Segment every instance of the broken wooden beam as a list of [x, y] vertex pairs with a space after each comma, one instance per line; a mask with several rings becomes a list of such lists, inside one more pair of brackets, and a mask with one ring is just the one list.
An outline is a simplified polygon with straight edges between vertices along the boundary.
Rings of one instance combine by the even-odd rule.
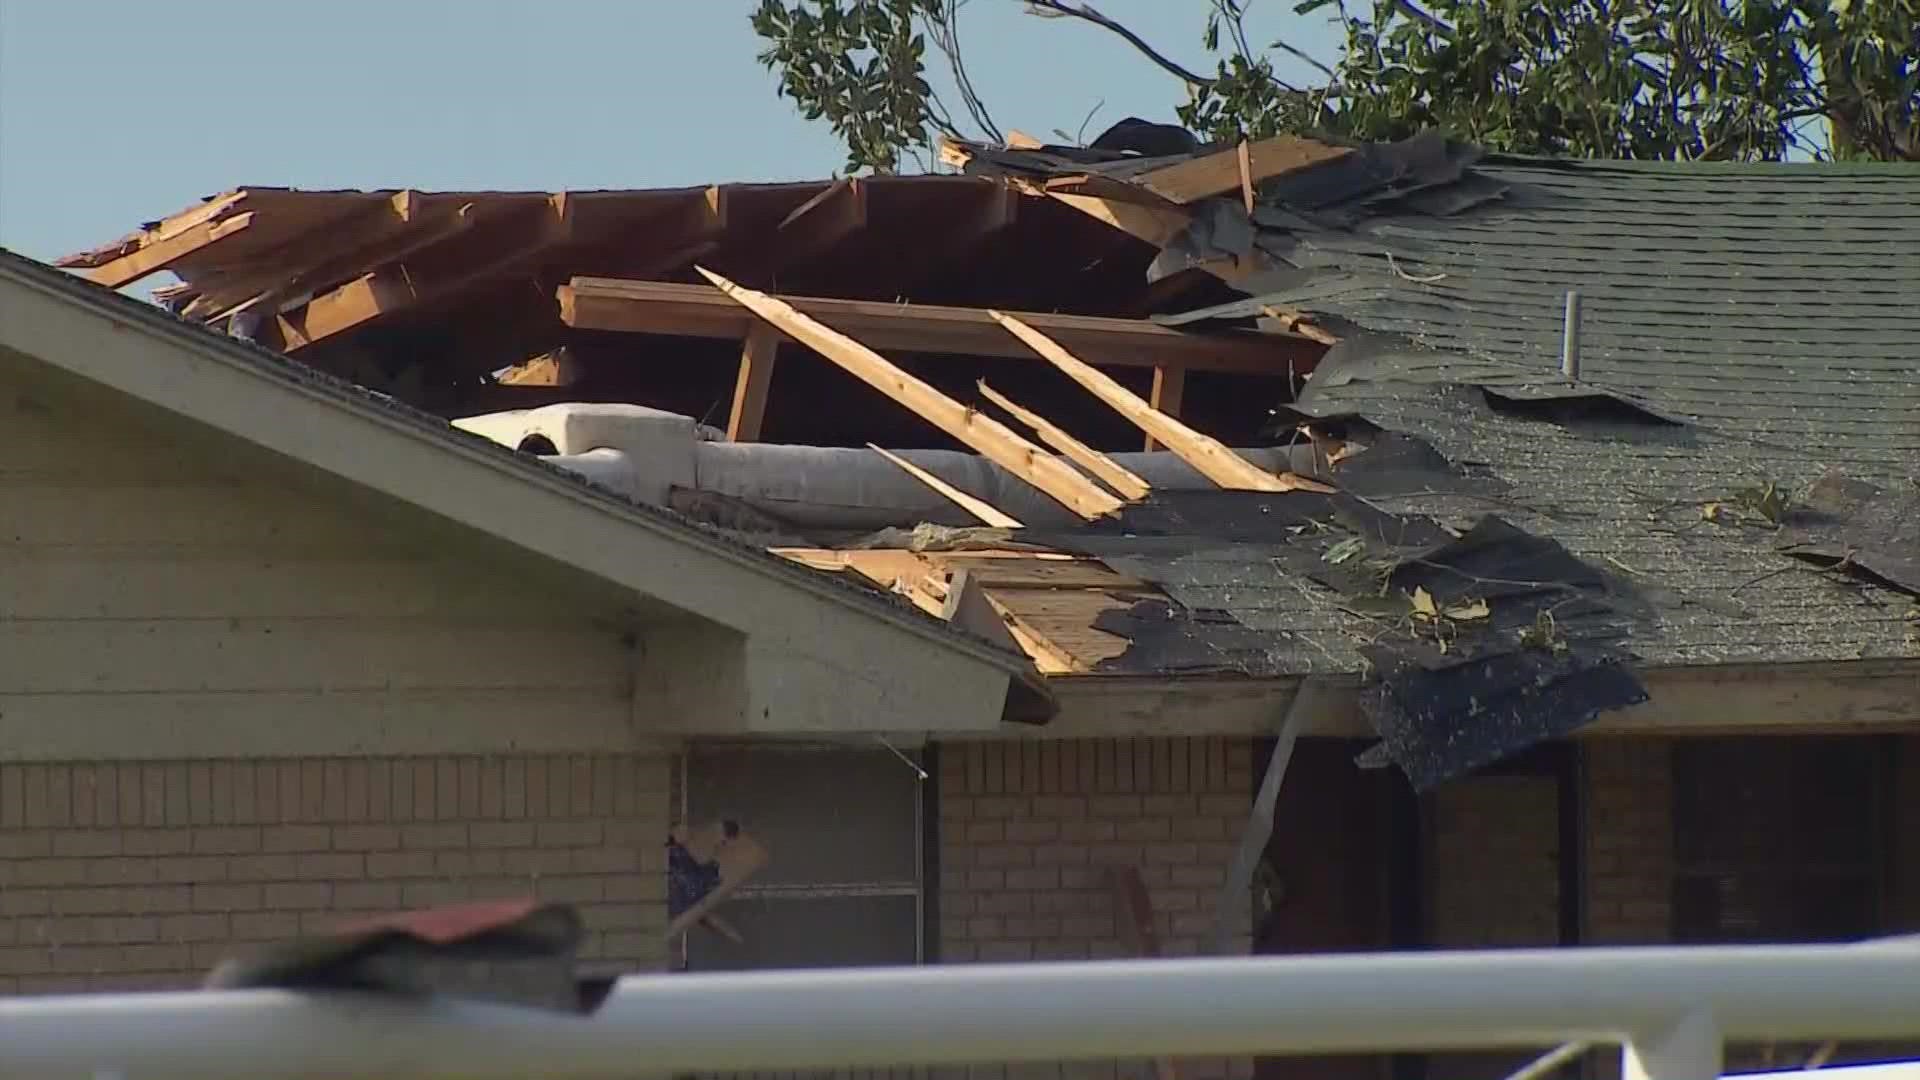
[[1335, 490], [1327, 485], [1289, 473], [1271, 474], [1240, 457], [1219, 441], [1194, 430], [1160, 412], [1108, 376], [1071, 354], [1062, 346], [1016, 318], [996, 311], [988, 314], [1036, 352], [1161, 443], [1208, 479], [1226, 489], [1277, 492], [1304, 490], [1328, 492]]
[[[1326, 347], [1296, 335], [1231, 331], [1204, 334], [1179, 331], [1145, 320], [1018, 312], [1019, 319], [1104, 365], [1123, 367], [1179, 366], [1188, 370], [1285, 377], [1310, 372]], [[578, 277], [558, 290], [562, 321], [575, 328], [729, 340], [742, 340], [759, 319], [718, 290], [704, 286], [633, 280]], [[873, 348], [923, 353], [1033, 360], [1033, 352], [1011, 339], [983, 309], [782, 295], [778, 299], [800, 313], [830, 325]]]
[[1094, 476], [1124, 498], [1133, 501], [1144, 498], [1150, 490], [1149, 485], [1141, 478], [1038, 414], [1017, 404], [993, 389], [983, 379], [976, 384], [982, 395], [1034, 431], [1042, 441]]
[[255, 212], [242, 212], [227, 217], [203, 221], [167, 238], [146, 245], [85, 271], [86, 279], [104, 287], [117, 289], [168, 268], [185, 259], [204, 252], [221, 242], [242, 234], [255, 222]]
[[1352, 150], [1299, 136], [1280, 135], [1168, 165], [1133, 177], [1133, 183], [1170, 202], [1183, 205], [1243, 188], [1251, 189], [1267, 179], [1347, 156]]
[[859, 341], [799, 311], [785, 301], [736, 284], [703, 268], [696, 269], [723, 293], [793, 338], [1051, 497], [1084, 518], [1092, 519], [1116, 512], [1123, 503], [1098, 485], [998, 422], [950, 398], [922, 380], [902, 370]]
[[867, 443], [869, 448], [934, 491], [962, 508], [989, 527], [1015, 529], [1024, 527], [1021, 522], [985, 501], [950, 484], [941, 478], [905, 459], [872, 443]]
[[494, 218], [462, 231], [456, 240], [414, 254], [405, 262], [391, 262], [277, 317], [260, 343], [291, 352], [400, 311], [443, 300], [475, 284], [522, 270], [571, 234], [572, 216], [567, 195], [523, 199], [501, 207]]

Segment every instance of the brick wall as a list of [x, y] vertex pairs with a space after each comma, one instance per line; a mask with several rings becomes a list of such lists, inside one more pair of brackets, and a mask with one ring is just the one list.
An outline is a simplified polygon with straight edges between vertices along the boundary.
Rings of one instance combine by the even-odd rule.
[[1584, 941], [1597, 945], [1657, 944], [1670, 940], [1673, 849], [1671, 743], [1655, 739], [1609, 739], [1584, 742], [1586, 817]]
[[591, 931], [583, 952], [595, 964], [626, 970], [659, 967], [665, 959], [663, 853], [669, 760], [661, 756], [529, 756], [21, 765], [0, 766], [0, 993], [190, 986], [228, 951], [323, 928], [344, 916], [476, 898], [532, 894], [579, 905]]
[[[1253, 776], [1251, 745], [1245, 740], [1207, 738], [943, 743], [939, 754], [938, 959], [944, 962], [1098, 959], [1136, 955], [1122, 935], [1104, 866], [1137, 866], [1149, 888], [1158, 936], [1167, 955], [1195, 954], [1212, 931], [1216, 899], [1251, 808]], [[1148, 1075], [1140, 1064], [1110, 1063], [1012, 1069], [1022, 1077]], [[1190, 1075], [1200, 1078], [1250, 1073], [1250, 1062], [1195, 1063]], [[1251, 900], [1236, 913], [1234, 951], [1248, 950]], [[999, 1068], [973, 1069], [975, 1077], [1001, 1075]]]

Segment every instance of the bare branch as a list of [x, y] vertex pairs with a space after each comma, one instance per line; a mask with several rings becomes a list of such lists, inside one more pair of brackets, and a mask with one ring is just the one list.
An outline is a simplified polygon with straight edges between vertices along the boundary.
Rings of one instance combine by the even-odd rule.
[[1157, 51], [1134, 32], [1120, 23], [1104, 15], [1085, 3], [1075, 4], [1059, 0], [1027, 0], [1029, 8], [1037, 13], [1076, 18], [1093, 23], [1119, 36], [1162, 69], [1194, 87], [1212, 86], [1213, 80], [1202, 76], [1174, 62]]
[[1004, 137], [972, 83], [965, 64], [959, 38], [958, 15], [967, 0], [943, 0], [936, 15], [926, 16], [929, 37], [947, 59], [964, 107], [975, 123], [994, 142], [1004, 142]]

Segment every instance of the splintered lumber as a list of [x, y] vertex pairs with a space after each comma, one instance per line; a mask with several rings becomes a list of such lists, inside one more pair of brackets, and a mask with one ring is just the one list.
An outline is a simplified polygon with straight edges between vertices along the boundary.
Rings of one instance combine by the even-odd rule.
[[796, 310], [792, 305], [761, 292], [742, 287], [702, 267], [695, 268], [724, 293], [800, 342], [1086, 519], [1091, 520], [1117, 511], [1124, 504], [1092, 481], [990, 417], [982, 415], [899, 368], [860, 342]]
[[1271, 178], [1347, 156], [1352, 150], [1297, 136], [1281, 135], [1180, 162], [1138, 175], [1134, 183], [1171, 202], [1184, 205], [1234, 190], [1245, 185], [1248, 189]]
[[[1231, 331], [1203, 334], [1171, 329], [1146, 320], [1045, 313], [1015, 313], [1023, 320], [1072, 349], [1097, 356], [1104, 365], [1135, 367], [1178, 366], [1187, 370], [1282, 377], [1310, 371], [1325, 350], [1321, 344], [1293, 335]], [[577, 329], [615, 331], [739, 341], [761, 320], [720, 291], [703, 285], [577, 276], [557, 291], [562, 322]], [[1034, 360], [1033, 353], [1005, 333], [983, 309], [788, 295], [777, 298], [797, 311], [877, 349], [944, 355]]]
[[223, 240], [241, 234], [254, 223], [254, 212], [246, 212], [222, 219], [205, 221], [165, 239], [152, 243], [86, 271], [86, 277], [96, 284], [116, 289], [168, 268], [181, 260], [203, 252]]
[[1221, 443], [1161, 413], [1108, 376], [1072, 355], [1057, 343], [1017, 319], [996, 311], [989, 314], [1026, 344], [1209, 479], [1226, 489], [1277, 492], [1300, 490], [1331, 492], [1332, 487], [1290, 473], [1270, 474], [1237, 455]]
[[1128, 501], [1143, 499], [1151, 489], [1146, 482], [1105, 455], [1083, 443], [1045, 418], [1017, 404], [991, 388], [983, 379], [976, 386], [982, 395], [1034, 431], [1042, 441], [1096, 477]]
[[582, 376], [580, 364], [567, 347], [562, 346], [509, 368], [500, 374], [496, 380], [501, 385], [528, 387], [564, 387], [574, 385]]
[[869, 448], [936, 492], [962, 508], [990, 527], [1015, 529], [1024, 527], [1021, 522], [983, 500], [958, 488], [907, 460], [872, 443], [867, 443]]

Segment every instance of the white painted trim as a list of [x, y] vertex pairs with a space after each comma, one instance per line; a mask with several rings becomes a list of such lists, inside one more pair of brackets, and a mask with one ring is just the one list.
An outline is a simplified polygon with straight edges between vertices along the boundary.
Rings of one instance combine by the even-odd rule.
[[908, 967], [625, 977], [593, 1017], [452, 1000], [254, 990], [0, 999], [0, 1079], [104, 1075], [263, 1080], [321, 1075], [490, 1078], [615, 1076], [639, 1069], [658, 1074], [1121, 1059], [1533, 1047], [1571, 1039], [1624, 1045], [1648, 1080], [1713, 1080], [1722, 1040], [1905, 1039], [1920, 1034], [1920, 994], [1913, 993], [1913, 949], [1870, 945], [1552, 949]]

